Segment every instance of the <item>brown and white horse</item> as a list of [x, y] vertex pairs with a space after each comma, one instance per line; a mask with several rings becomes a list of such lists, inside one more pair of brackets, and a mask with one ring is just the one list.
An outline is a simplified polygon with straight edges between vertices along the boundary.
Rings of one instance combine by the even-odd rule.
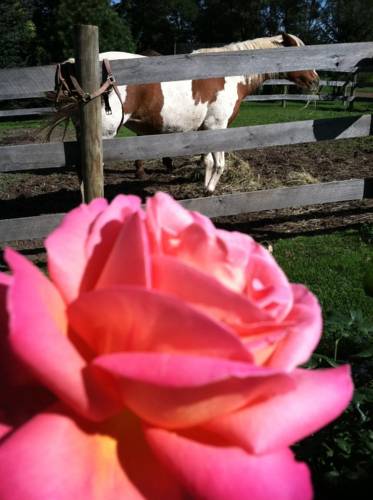
[[[275, 76], [268, 73], [205, 79], [118, 86], [122, 99], [122, 105], [114, 92], [108, 96], [112, 114], [106, 114], [104, 104], [102, 108], [103, 138], [114, 138], [124, 113], [123, 124], [139, 135], [221, 129], [227, 128], [237, 115], [241, 103], [246, 96], [253, 93], [265, 80]], [[287, 33], [276, 36], [235, 43], [223, 47], [199, 50], [193, 53], [262, 49], [305, 45], [298, 37]], [[225, 152], [212, 152], [202, 156], [202, 161], [205, 167], [205, 187], [209, 192], [213, 192], [225, 167]], [[281, 75], [302, 88], [312, 89], [318, 85], [318, 75], [314, 70], [285, 73]], [[106, 58], [110, 60], [137, 57], [142, 56], [118, 52], [100, 53], [100, 59]]]

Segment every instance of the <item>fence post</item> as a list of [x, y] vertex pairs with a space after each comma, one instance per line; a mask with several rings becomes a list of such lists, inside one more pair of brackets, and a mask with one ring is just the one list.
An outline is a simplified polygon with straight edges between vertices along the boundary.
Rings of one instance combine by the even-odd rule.
[[[79, 139], [80, 147], [81, 167], [83, 183], [83, 201], [88, 202], [97, 197], [101, 197], [104, 193], [103, 166], [101, 99], [97, 98], [85, 103], [81, 102], [79, 106], [80, 110], [80, 135]], [[98, 27], [90, 25], [78, 25], [75, 29], [76, 57], [77, 76], [82, 89], [87, 93], [91, 93], [97, 90], [101, 84], [99, 60], [99, 44]]]
[[[286, 96], [288, 92], [288, 85], [284, 85], [283, 93], [285, 97]], [[286, 97], [283, 101], [282, 99], [282, 107], [285, 108], [287, 104]]]

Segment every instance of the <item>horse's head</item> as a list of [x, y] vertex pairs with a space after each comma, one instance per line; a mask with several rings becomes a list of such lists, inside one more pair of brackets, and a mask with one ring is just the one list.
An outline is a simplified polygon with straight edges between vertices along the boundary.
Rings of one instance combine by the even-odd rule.
[[[319, 88], [319, 76], [315, 70], [302, 70], [300, 71], [296, 71], [286, 72], [286, 78], [295, 83], [297, 86], [308, 90], [315, 91]], [[281, 45], [285, 47], [292, 47], [290, 46], [299, 47], [304, 46], [304, 43], [296, 36], [285, 33], [282, 34], [282, 41]]]

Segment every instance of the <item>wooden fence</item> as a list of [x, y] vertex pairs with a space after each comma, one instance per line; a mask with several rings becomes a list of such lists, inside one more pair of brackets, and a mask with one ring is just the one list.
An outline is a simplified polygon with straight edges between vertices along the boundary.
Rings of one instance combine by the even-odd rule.
[[[121, 60], [112, 61], [112, 68], [119, 84], [128, 84], [215, 77], [256, 73], [293, 71], [311, 68], [340, 72], [351, 72], [371, 66], [373, 55], [373, 42], [362, 43], [309, 46], [297, 48], [286, 48], [226, 53], [207, 53]], [[228, 151], [326, 140], [368, 136], [373, 134], [372, 115], [366, 115], [359, 117], [285, 123], [223, 130], [191, 132], [180, 134], [147, 136], [103, 141], [103, 161], [145, 159], [167, 156], [182, 156], [221, 150]], [[372, 196], [371, 182], [367, 178], [348, 181], [310, 185], [249, 193], [242, 193], [183, 201], [184, 205], [212, 216], [230, 215], [247, 212], [331, 202], [363, 199]], [[7, 172], [61, 167], [76, 164], [79, 158], [78, 144], [73, 141], [57, 144], [37, 144], [0, 147], [0, 172]], [[54, 66], [0, 70], [0, 99], [17, 99], [42, 94], [54, 87]], [[32, 218], [4, 220], [0, 221], [0, 241], [39, 238], [47, 234], [60, 220], [62, 214], [51, 214]]]

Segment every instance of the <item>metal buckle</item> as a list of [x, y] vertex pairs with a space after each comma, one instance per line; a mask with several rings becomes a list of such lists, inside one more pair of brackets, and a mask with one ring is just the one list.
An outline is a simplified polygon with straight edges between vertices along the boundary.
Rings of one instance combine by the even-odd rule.
[[84, 103], [86, 103], [90, 101], [91, 99], [91, 95], [89, 93], [85, 93], [81, 96], [83, 97], [81, 98]]

